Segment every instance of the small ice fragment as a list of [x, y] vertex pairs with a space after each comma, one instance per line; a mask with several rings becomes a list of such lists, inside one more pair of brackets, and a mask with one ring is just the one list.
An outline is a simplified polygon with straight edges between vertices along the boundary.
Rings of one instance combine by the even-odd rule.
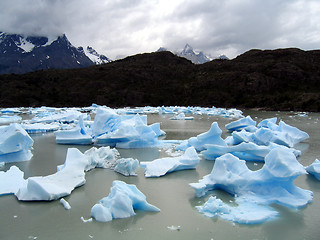
[[80, 219], [85, 223], [90, 222], [94, 221], [93, 220], [92, 218], [86, 219], [84, 219], [83, 215]]
[[71, 208], [70, 204], [63, 198], [61, 198], [60, 201], [61, 205], [62, 204], [66, 210], [70, 210]]
[[180, 231], [181, 227], [180, 226], [176, 226], [172, 225], [173, 226], [168, 226], [167, 228], [174, 231], [174, 230], [179, 231]]

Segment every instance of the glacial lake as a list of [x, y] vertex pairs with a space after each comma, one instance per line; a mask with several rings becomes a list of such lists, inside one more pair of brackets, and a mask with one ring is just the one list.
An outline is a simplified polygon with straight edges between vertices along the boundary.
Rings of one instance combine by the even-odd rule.
[[[315, 240], [320, 238], [320, 182], [310, 175], [302, 175], [294, 183], [301, 188], [311, 190], [314, 194], [312, 203], [299, 210], [293, 210], [277, 205], [273, 205], [280, 214], [278, 218], [261, 224], [247, 225], [236, 224], [217, 218], [208, 218], [198, 212], [195, 206], [202, 205], [211, 195], [215, 195], [227, 202], [234, 198], [223, 191], [213, 191], [207, 196], [203, 198], [195, 198], [195, 191], [187, 184], [195, 182], [211, 172], [214, 162], [202, 158], [196, 169], [174, 172], [159, 178], [145, 178], [143, 168], [138, 170], [138, 176], [126, 177], [108, 169], [94, 169], [86, 173], [86, 184], [74, 190], [71, 194], [65, 198], [73, 208], [66, 210], [59, 201], [45, 202], [19, 202], [14, 195], [0, 196], [1, 221], [0, 226], [0, 239], [7, 240], [29, 239], [46, 240], [53, 240], [62, 239], [66, 240], [101, 239], [194, 239], [218, 240], [233, 239], [259, 239], [272, 240], [300, 239]], [[89, 219], [91, 207], [102, 198], [108, 196], [113, 180], [120, 180], [130, 184], [135, 184], [141, 192], [145, 194], [148, 202], [160, 208], [161, 212], [148, 212], [136, 211], [136, 216], [125, 219], [118, 219], [105, 223], [94, 221], [85, 223], [80, 218]], [[65, 160], [67, 149], [74, 146], [83, 152], [93, 146], [59, 145], [55, 143], [55, 138], [53, 133], [31, 135], [34, 140], [33, 158], [29, 161], [25, 162], [7, 164], [0, 170], [5, 171], [13, 165], [17, 165], [25, 174], [25, 178], [32, 176], [43, 176], [55, 173], [57, 165], [63, 164]], [[245, 116], [249, 115], [258, 122], [265, 118], [276, 117], [310, 134], [310, 139], [296, 145], [295, 148], [302, 151], [302, 155], [298, 160], [304, 166], [310, 165], [316, 158], [320, 159], [320, 113], [309, 113], [305, 116], [292, 112], [244, 111]], [[209, 130], [212, 122], [217, 121], [223, 132], [223, 138], [229, 135], [223, 126], [228, 123], [235, 120], [216, 116], [194, 116], [195, 120], [170, 120], [171, 115], [149, 114], [148, 119], [148, 124], [160, 122], [162, 130], [166, 132], [165, 140], [184, 140]], [[140, 161], [148, 161], [167, 156], [166, 149], [148, 148], [146, 149], [118, 149], [122, 157], [129, 157], [136, 158]], [[263, 163], [248, 162], [249, 169], [258, 169], [262, 167]], [[171, 226], [180, 226], [179, 230], [170, 230]]]

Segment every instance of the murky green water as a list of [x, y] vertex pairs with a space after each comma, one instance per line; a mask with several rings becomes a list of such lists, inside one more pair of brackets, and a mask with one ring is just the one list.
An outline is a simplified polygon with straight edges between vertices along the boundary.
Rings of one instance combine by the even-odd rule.
[[[295, 182], [299, 187], [314, 191], [314, 201], [303, 209], [295, 211], [279, 206], [275, 206], [280, 213], [280, 217], [276, 220], [256, 225], [239, 225], [219, 219], [213, 219], [205, 217], [196, 210], [195, 206], [203, 204], [209, 196], [205, 198], [196, 198], [193, 190], [187, 183], [196, 182], [205, 175], [211, 172], [214, 162], [202, 159], [196, 170], [189, 170], [171, 173], [159, 178], [145, 178], [143, 169], [138, 169], [138, 177], [125, 177], [109, 169], [95, 169], [86, 173], [86, 184], [73, 191], [71, 195], [65, 198], [70, 204], [72, 208], [67, 212], [59, 201], [47, 202], [19, 202], [13, 195], [9, 195], [0, 197], [1, 220], [0, 225], [0, 240], [19, 239], [75, 239], [79, 240], [86, 239], [187, 239], [297, 239], [319, 239], [320, 233], [320, 182], [311, 176], [301, 176]], [[147, 201], [161, 209], [160, 213], [154, 213], [137, 211], [137, 216], [125, 219], [119, 219], [106, 223], [93, 222], [85, 223], [80, 220], [82, 216], [86, 219], [90, 218], [91, 207], [100, 199], [108, 195], [113, 180], [122, 180], [129, 184], [135, 184], [147, 197]], [[83, 152], [92, 146], [78, 146], [56, 145], [53, 133], [43, 135], [33, 135], [34, 143], [33, 158], [28, 162], [23, 162], [15, 164], [25, 173], [25, 177], [51, 174], [56, 172], [56, 166], [65, 162], [67, 147], [77, 147]], [[277, 116], [289, 124], [297, 127], [310, 135], [310, 139], [295, 146], [303, 152], [299, 160], [304, 166], [311, 164], [316, 158], [320, 158], [320, 113], [311, 113], [305, 118], [292, 113], [245, 111], [244, 114], [258, 121], [265, 118]], [[194, 121], [172, 121], [168, 115], [148, 115], [148, 123], [161, 122], [161, 129], [167, 133], [166, 139], [186, 139], [208, 130], [213, 121], [217, 121], [223, 131], [224, 125], [233, 120], [211, 116], [196, 116]], [[167, 156], [164, 150], [152, 148], [146, 149], [119, 150], [122, 157], [132, 157], [144, 161], [152, 160], [161, 157]], [[223, 192], [215, 191], [211, 193], [227, 201], [233, 197]], [[180, 231], [174, 231], [167, 228], [172, 225], [180, 227]], [[260, 168], [261, 164], [256, 165], [249, 163], [249, 168]], [[8, 170], [12, 164], [7, 164], [2, 170]], [[228, 133], [224, 132], [222, 137], [226, 137]]]

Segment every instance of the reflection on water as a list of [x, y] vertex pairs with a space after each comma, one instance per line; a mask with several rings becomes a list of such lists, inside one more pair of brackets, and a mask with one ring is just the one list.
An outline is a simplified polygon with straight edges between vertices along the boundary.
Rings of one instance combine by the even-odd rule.
[[[276, 220], [257, 225], [238, 225], [218, 219], [209, 219], [196, 211], [195, 206], [203, 204], [211, 195], [219, 197], [229, 204], [233, 204], [233, 196], [221, 191], [211, 191], [208, 196], [201, 198], [195, 197], [194, 191], [188, 184], [197, 181], [211, 172], [214, 162], [202, 158], [196, 170], [188, 170], [168, 174], [160, 178], [145, 178], [143, 169], [138, 169], [138, 177], [126, 177], [108, 169], [95, 169], [86, 173], [86, 184], [74, 190], [70, 196], [65, 197], [72, 207], [68, 212], [58, 201], [48, 202], [19, 202], [14, 196], [10, 195], [0, 197], [1, 218], [0, 229], [0, 239], [109, 239], [255, 239], [317, 239], [320, 233], [319, 225], [320, 199], [320, 182], [311, 176], [301, 176], [295, 182], [299, 187], [312, 190], [314, 194], [314, 201], [306, 207], [296, 211], [275, 205], [274, 206], [280, 213], [280, 217]], [[113, 180], [122, 180], [129, 184], [134, 184], [147, 196], [147, 201], [161, 209], [160, 213], [154, 213], [137, 211], [136, 216], [125, 219], [119, 219], [106, 223], [101, 223], [94, 221], [90, 223], [84, 223], [80, 220], [82, 216], [86, 219], [90, 218], [91, 207], [100, 199], [108, 195]], [[93, 146], [79, 146], [57, 145], [53, 133], [33, 135], [34, 143], [33, 158], [28, 162], [15, 163], [19, 168], [25, 172], [25, 177], [51, 174], [56, 172], [56, 166], [65, 162], [67, 148], [72, 147], [78, 148], [83, 152]], [[303, 153], [299, 160], [305, 166], [311, 164], [316, 158], [320, 158], [320, 131], [319, 124], [320, 114], [310, 113], [306, 118], [290, 112], [269, 112], [245, 111], [244, 115], [251, 115], [254, 120], [258, 121], [275, 116], [289, 124], [308, 132], [311, 138], [295, 147]], [[195, 136], [208, 130], [213, 122], [217, 121], [222, 130], [224, 138], [230, 134], [224, 129], [224, 125], [234, 120], [213, 116], [196, 116], [194, 121], [175, 121], [169, 120], [170, 116], [153, 114], [148, 116], [148, 125], [160, 121], [161, 127], [167, 134], [165, 138], [169, 140], [175, 139], [180, 140]], [[148, 149], [119, 149], [120, 156], [136, 158], [141, 161], [148, 161], [167, 156], [165, 149], [152, 148]], [[264, 165], [260, 163], [247, 162], [248, 167], [252, 170], [258, 170]], [[167, 226], [181, 226], [181, 231], [172, 231]], [[8, 170], [12, 164], [7, 164], [2, 170]]]

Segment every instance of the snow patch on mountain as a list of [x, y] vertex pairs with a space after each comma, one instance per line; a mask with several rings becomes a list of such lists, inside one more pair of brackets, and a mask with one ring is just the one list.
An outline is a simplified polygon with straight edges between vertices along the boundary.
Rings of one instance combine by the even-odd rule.
[[79, 47], [78, 50], [83, 52], [91, 61], [98, 65], [110, 62], [112, 61], [104, 55], [99, 54], [96, 50], [89, 46], [85, 47], [87, 48]]

